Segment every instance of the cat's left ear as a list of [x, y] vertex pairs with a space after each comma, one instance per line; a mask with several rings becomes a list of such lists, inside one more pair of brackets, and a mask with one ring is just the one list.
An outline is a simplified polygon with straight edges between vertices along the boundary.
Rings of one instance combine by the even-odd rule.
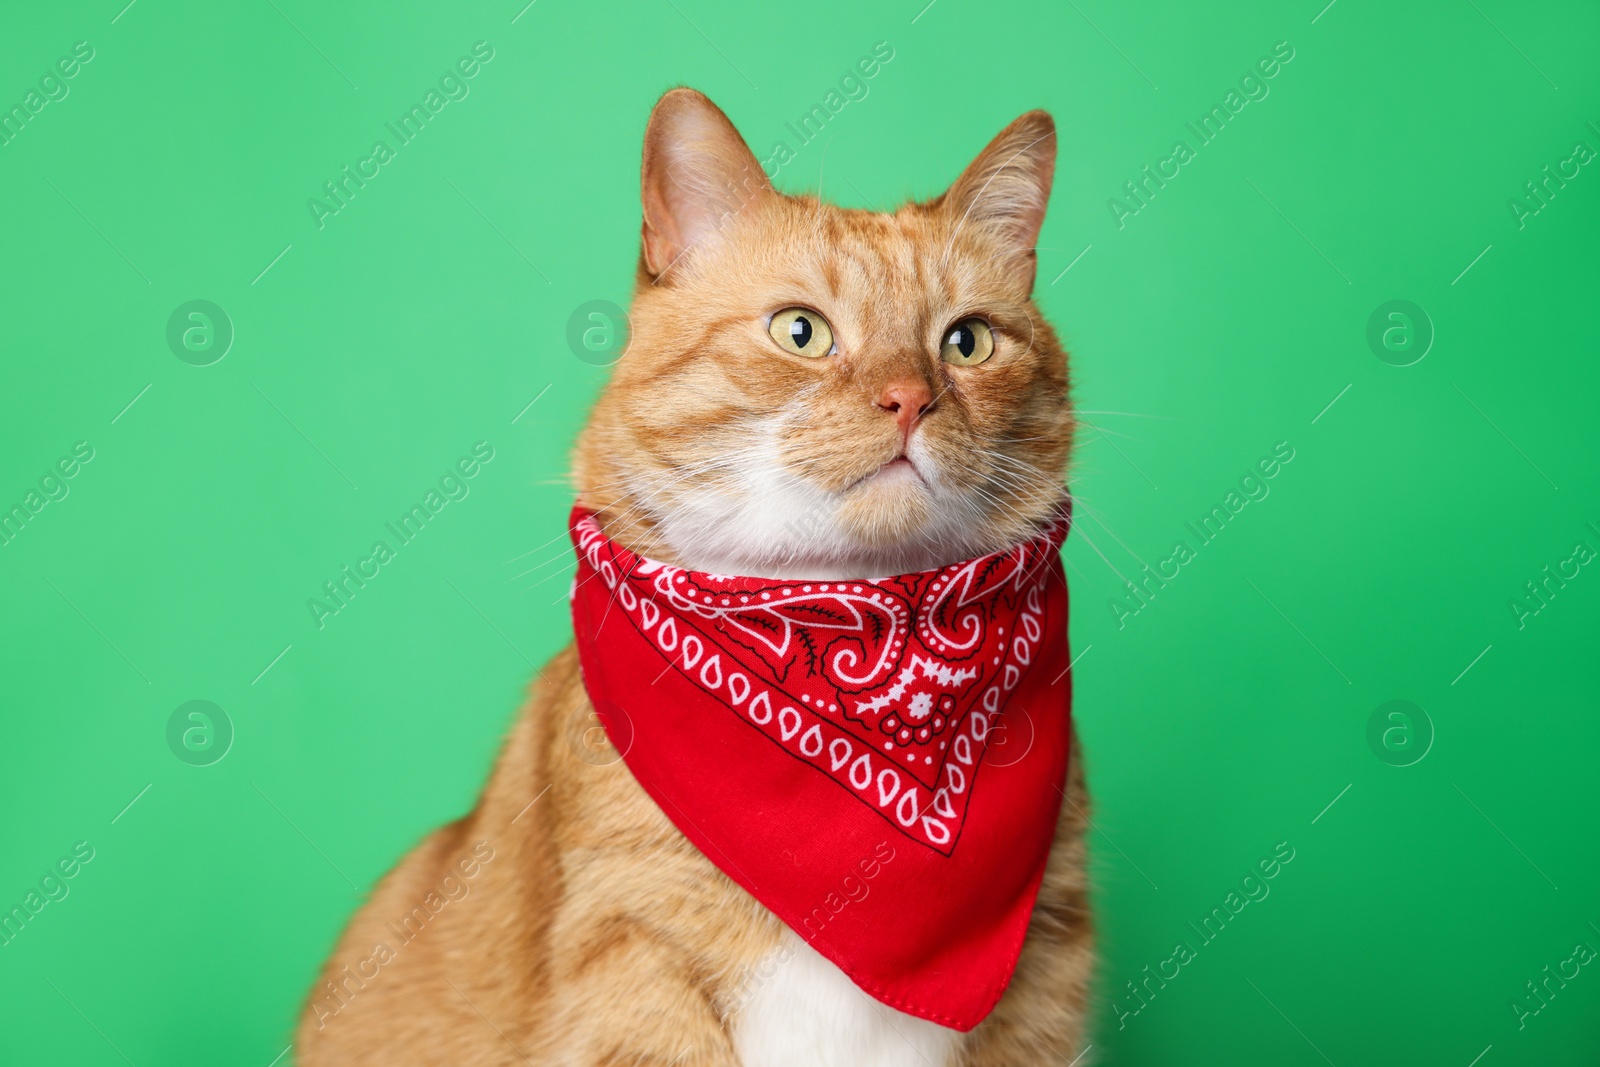
[[1035, 246], [1042, 227], [1054, 173], [1057, 142], [1053, 118], [1044, 110], [1034, 110], [1021, 116], [1000, 132], [966, 169], [941, 200], [957, 227], [980, 226], [995, 234], [1010, 251], [1004, 261], [1024, 290], [1031, 293], [1036, 270]]
[[709, 245], [752, 203], [774, 192], [758, 161], [725, 114], [703, 94], [686, 87], [666, 92], [652, 112], [645, 136], [641, 182], [643, 211], [642, 246], [644, 266], [653, 277], [660, 278], [694, 247]]

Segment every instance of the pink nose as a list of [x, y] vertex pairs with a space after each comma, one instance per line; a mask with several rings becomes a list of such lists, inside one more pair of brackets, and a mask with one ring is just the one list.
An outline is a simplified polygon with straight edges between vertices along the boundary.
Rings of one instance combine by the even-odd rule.
[[877, 406], [895, 416], [902, 440], [907, 441], [916, 421], [932, 407], [932, 395], [928, 385], [919, 381], [902, 380], [889, 383], [876, 400]]

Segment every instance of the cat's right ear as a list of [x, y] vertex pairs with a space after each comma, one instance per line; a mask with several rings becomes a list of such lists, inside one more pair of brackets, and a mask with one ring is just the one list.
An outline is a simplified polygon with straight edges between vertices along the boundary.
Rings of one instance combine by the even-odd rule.
[[739, 213], [774, 190], [759, 164], [729, 119], [706, 96], [690, 88], [677, 88], [665, 94], [652, 111], [644, 141], [641, 187], [643, 212], [642, 253], [645, 269], [659, 281], [693, 248], [713, 243]]

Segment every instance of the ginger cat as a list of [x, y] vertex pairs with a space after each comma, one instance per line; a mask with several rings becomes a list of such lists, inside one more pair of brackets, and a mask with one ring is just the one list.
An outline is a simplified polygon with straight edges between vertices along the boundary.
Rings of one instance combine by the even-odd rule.
[[[1056, 140], [1049, 114], [1030, 111], [1005, 128], [941, 197], [879, 214], [776, 193], [730, 121], [701, 93], [677, 88], [657, 103], [645, 137], [642, 174], [643, 230], [631, 316], [632, 337], [576, 448], [577, 500], [596, 514], [609, 537], [648, 557], [698, 570], [793, 579], [854, 579], [940, 567], [1034, 537], [1060, 504], [1074, 427], [1064, 349], [1032, 300], [1037, 242], [1052, 181]], [[1075, 742], [1053, 850], [1013, 980], [991, 1015], [967, 1034], [895, 1010], [861, 991], [694, 848], [639, 786], [598, 727], [569, 645], [542, 670], [475, 810], [430, 836], [383, 879], [345, 932], [307, 1003], [295, 1042], [300, 1066], [417, 1064], [713, 1067], [836, 1064], [852, 1067], [989, 1067], [1072, 1063], [1083, 1046], [1092, 958], [1084, 837], [1088, 803]]]

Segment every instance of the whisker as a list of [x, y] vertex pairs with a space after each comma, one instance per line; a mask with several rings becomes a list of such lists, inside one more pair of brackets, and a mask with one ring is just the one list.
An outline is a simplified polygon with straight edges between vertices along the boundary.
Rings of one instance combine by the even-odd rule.
[[1179, 421], [1173, 417], [1150, 414], [1108, 410], [1099, 410], [1075, 408], [1074, 412], [1090, 415], [1113, 415], [1140, 418], [1155, 419], [1166, 421]]

